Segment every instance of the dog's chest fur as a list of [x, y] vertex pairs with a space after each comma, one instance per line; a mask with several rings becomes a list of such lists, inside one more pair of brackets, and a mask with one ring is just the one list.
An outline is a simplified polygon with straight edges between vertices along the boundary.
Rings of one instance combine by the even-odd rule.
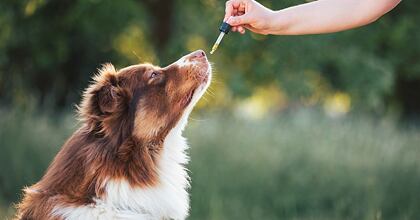
[[185, 151], [188, 147], [185, 139], [181, 136], [182, 128], [184, 123], [180, 123], [180, 125], [171, 130], [165, 140], [160, 162], [158, 166], [159, 178], [159, 184], [155, 186], [139, 188], [140, 187], [133, 188], [126, 180], [117, 180], [111, 179], [106, 182], [106, 190], [103, 198], [96, 198], [94, 204], [88, 206], [68, 207], [56, 206], [54, 209], [54, 214], [70, 220], [77, 219], [102, 219], [106, 220], [111, 219], [184, 219], [187, 217], [189, 208], [189, 199], [187, 189], [189, 186], [189, 179], [186, 168], [183, 166], [188, 163], [189, 158]]

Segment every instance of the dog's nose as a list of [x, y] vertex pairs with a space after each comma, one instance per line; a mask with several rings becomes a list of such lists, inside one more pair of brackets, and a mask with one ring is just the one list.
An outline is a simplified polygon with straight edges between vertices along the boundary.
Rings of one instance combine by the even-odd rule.
[[191, 58], [201, 58], [206, 56], [205, 52], [202, 50], [198, 50], [196, 51], [191, 53]]

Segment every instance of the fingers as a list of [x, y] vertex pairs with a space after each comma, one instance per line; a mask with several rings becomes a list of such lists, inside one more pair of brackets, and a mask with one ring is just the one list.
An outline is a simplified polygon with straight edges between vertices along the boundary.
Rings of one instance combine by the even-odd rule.
[[[245, 11], [245, 3], [249, 0], [230, 0], [226, 2], [225, 12], [225, 16], [223, 20], [223, 21], [228, 23], [232, 26], [231, 31], [236, 32], [243, 34], [245, 33], [245, 28], [240, 25], [247, 20], [245, 16], [244, 17]], [[234, 18], [232, 17], [237, 16]]]
[[233, 17], [229, 17], [226, 22], [230, 24], [231, 26], [235, 26], [244, 25], [249, 23], [249, 18], [247, 14], [243, 14], [243, 15]]
[[232, 1], [230, 0], [226, 2], [225, 11], [225, 16], [223, 20], [225, 22], [227, 21], [229, 17], [233, 16], [233, 10], [234, 10]]
[[229, 17], [238, 15], [238, 13], [242, 13], [243, 15], [245, 8], [245, 2], [248, 0], [229, 0], [226, 2], [225, 9], [225, 15], [223, 21], [227, 21]]
[[245, 32], [245, 28], [241, 26], [238, 26], [237, 31], [242, 34], [246, 33]]
[[238, 32], [242, 34], [243, 34], [247, 31], [246, 30], [244, 27], [240, 26], [233, 26], [231, 29], [232, 32]]

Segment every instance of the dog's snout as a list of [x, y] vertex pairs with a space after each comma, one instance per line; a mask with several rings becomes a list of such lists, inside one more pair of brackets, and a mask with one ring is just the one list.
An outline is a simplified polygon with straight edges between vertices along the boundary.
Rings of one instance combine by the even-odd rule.
[[201, 58], [206, 57], [206, 55], [204, 51], [202, 50], [198, 50], [196, 51], [191, 53], [191, 58]]
[[182, 71], [180, 72], [188, 74], [192, 78], [197, 79], [201, 82], [206, 82], [208, 78], [209, 72], [210, 69], [211, 71], [211, 67], [208, 61], [206, 54], [203, 50], [199, 50], [192, 52], [184, 56], [179, 60], [175, 63]]

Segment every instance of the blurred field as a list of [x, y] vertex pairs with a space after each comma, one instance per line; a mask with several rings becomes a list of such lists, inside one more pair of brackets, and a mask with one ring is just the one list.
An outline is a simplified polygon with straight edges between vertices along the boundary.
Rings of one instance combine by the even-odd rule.
[[[192, 178], [191, 201], [192, 206], [190, 219], [420, 219], [420, 129], [397, 126], [392, 120], [375, 120], [361, 116], [331, 119], [318, 112], [301, 110], [293, 113], [285, 113], [258, 120], [248, 121], [229, 113], [206, 113], [196, 114], [190, 122], [185, 134], [189, 138], [191, 158], [190, 169]], [[21, 188], [38, 180], [61, 145], [70, 133], [77, 127], [76, 122], [71, 114], [32, 113], [10, 110], [2, 110], [0, 120], [0, 205], [0, 216], [10, 216], [13, 211], [9, 206], [18, 199]]]

